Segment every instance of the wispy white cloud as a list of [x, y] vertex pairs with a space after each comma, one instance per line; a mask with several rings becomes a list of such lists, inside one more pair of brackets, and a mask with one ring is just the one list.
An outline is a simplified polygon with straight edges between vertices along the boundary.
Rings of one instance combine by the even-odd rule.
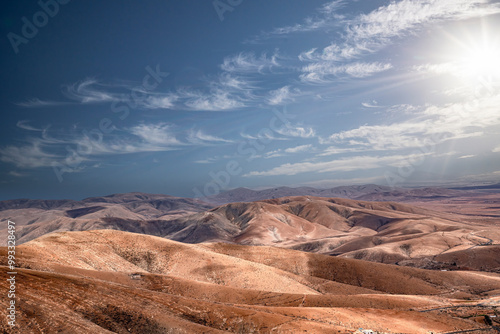
[[22, 107], [31, 108], [45, 107], [56, 106], [66, 105], [70, 103], [66, 102], [58, 101], [42, 100], [38, 98], [33, 98], [22, 102], [14, 103], [17, 105]]
[[[113, 136], [106, 140], [93, 140], [86, 136], [74, 138], [68, 140], [68, 145], [73, 145], [76, 147], [84, 147], [85, 149], [82, 154], [78, 154], [79, 158], [83, 156], [84, 160], [99, 159], [115, 155], [121, 155], [148, 152], [163, 152], [177, 150], [184, 144], [180, 142], [168, 132], [166, 128], [151, 126], [140, 127], [134, 127], [128, 130], [126, 135], [118, 136]], [[151, 130], [152, 134], [147, 134], [147, 129]]]
[[307, 18], [303, 23], [299, 23], [291, 26], [286, 26], [274, 29], [272, 32], [265, 34], [261, 35], [257, 40], [263, 37], [286, 35], [293, 33], [302, 32], [306, 32], [315, 31], [324, 28], [329, 22], [329, 20], [322, 18], [321, 19]]
[[442, 90], [442, 94], [450, 96], [474, 97], [480, 94], [490, 94], [495, 91], [500, 87], [500, 70], [493, 65], [500, 56], [500, 50], [494, 49], [495, 50], [480, 51], [485, 54], [485, 59], [474, 59], [474, 57], [462, 57], [462, 59], [441, 63], [429, 63], [412, 66], [412, 70], [419, 74], [422, 74], [424, 78], [434, 76], [450, 77], [454, 80], [449, 80], [450, 88]]
[[10, 171], [8, 174], [8, 175], [13, 176], [18, 178], [21, 177], [25, 177], [29, 174], [19, 172], [17, 171]]
[[322, 140], [323, 143], [335, 143], [361, 148], [376, 150], [392, 150], [411, 147], [417, 147], [421, 145], [423, 137], [418, 136], [425, 134], [430, 121], [422, 122], [410, 122], [398, 123], [387, 125], [366, 125], [350, 130], [343, 131], [330, 135], [327, 140]]
[[271, 105], [280, 105], [288, 103], [294, 101], [294, 96], [300, 93], [300, 91], [296, 89], [292, 91], [290, 86], [284, 86], [284, 87], [274, 90], [269, 93], [268, 102]]
[[272, 132], [268, 131], [263, 131], [265, 132], [259, 132], [259, 133], [255, 135], [251, 135], [247, 133], [243, 132], [240, 133], [240, 136], [245, 139], [254, 141], [255, 140], [260, 140], [267, 141], [272, 140], [272, 141], [276, 140], [283, 141], [289, 140], [289, 138], [282, 137], [278, 136], [275, 136]]
[[324, 4], [319, 10], [319, 11], [324, 13], [327, 14], [331, 14], [336, 12], [346, 4], [346, 1], [344, 0], [334, 0]]
[[194, 161], [194, 163], [201, 164], [210, 164], [214, 163], [219, 160], [220, 159], [218, 159], [214, 157], [210, 157], [208, 158]]
[[315, 137], [316, 133], [314, 129], [310, 127], [306, 127], [298, 125], [294, 125], [288, 124], [288, 125], [281, 128], [276, 131], [278, 133], [286, 137], [310, 138]]
[[[441, 120], [426, 119], [426, 120], [395, 123], [388, 125], [367, 125], [351, 130], [344, 131], [331, 135], [327, 140], [323, 140], [324, 143], [335, 143], [345, 145], [359, 149], [378, 151], [388, 151], [422, 147], [433, 143], [438, 144], [449, 140], [481, 136], [483, 133], [479, 131], [467, 131], [461, 126], [447, 124]], [[442, 127], [438, 127], [436, 123], [442, 124]]]
[[312, 83], [316, 84], [327, 83], [341, 76], [348, 76], [356, 78], [364, 78], [393, 68], [391, 64], [385, 64], [377, 62], [373, 63], [362, 63], [358, 62], [344, 65], [340, 65], [335, 62], [318, 62], [303, 67], [302, 70], [303, 74], [300, 75], [301, 81], [305, 83]]
[[262, 157], [267, 159], [281, 157], [285, 155], [281, 149], [277, 149], [279, 150], [275, 150], [268, 152], [266, 152]]
[[[202, 146], [232, 143], [232, 141], [205, 133], [203, 130], [197, 130], [191, 129], [186, 132], [174, 133], [174, 124], [160, 123], [158, 124], [141, 124], [128, 129], [128, 133], [142, 139], [138, 141], [128, 137], [123, 137], [99, 143], [93, 143], [95, 148], [93, 154], [124, 154], [144, 152], [159, 152], [164, 151], [177, 150], [190, 145]], [[182, 135], [183, 140], [179, 139]]]
[[466, 155], [458, 157], [458, 159], [466, 159], [475, 157], [475, 155]]
[[[64, 92], [66, 96], [75, 101], [75, 103], [88, 104], [119, 102], [125, 103], [132, 108], [159, 109], [169, 109], [211, 111], [221, 111], [238, 109], [246, 106], [246, 102], [254, 99], [253, 92], [254, 88], [248, 80], [229, 73], [223, 73], [210, 80], [205, 79], [206, 83], [202, 89], [194, 89], [190, 87], [179, 87], [176, 91], [164, 92], [150, 91], [138, 85], [134, 86], [130, 84], [105, 84], [93, 79], [89, 79], [67, 86]], [[46, 106], [48, 104], [38, 99], [22, 103], [18, 105], [34, 107]]]
[[497, 147], [492, 150], [492, 152], [496, 153], [500, 152], [500, 146]]
[[243, 93], [249, 92], [255, 88], [250, 81], [246, 79], [241, 76], [236, 75], [227, 73], [223, 73], [218, 76], [216, 80], [209, 81], [209, 87], [215, 89], [220, 89], [225, 88], [223, 89], [231, 90], [236, 93], [236, 92]]
[[244, 107], [245, 105], [243, 102], [233, 96], [229, 92], [222, 90], [218, 89], [208, 94], [200, 92], [183, 91], [182, 95], [187, 98], [185, 104], [188, 108], [192, 110], [203, 111], [221, 111], [238, 109]]
[[361, 103], [363, 107], [368, 108], [380, 108], [383, 106], [378, 105], [378, 102], [374, 100], [373, 101], [367, 102], [363, 102]]
[[43, 129], [37, 128], [32, 126], [28, 124], [30, 122], [26, 120], [21, 120], [17, 122], [16, 126], [24, 130], [33, 131], [43, 131]]
[[173, 125], [171, 124], [160, 123], [158, 124], [142, 124], [132, 127], [129, 131], [134, 135], [140, 138], [146, 142], [151, 144], [164, 146], [167, 145], [177, 145], [182, 144], [175, 136], [172, 131]]
[[334, 0], [326, 3], [318, 9], [314, 16], [307, 17], [303, 22], [291, 25], [276, 28], [270, 31], [261, 33], [261, 34], [247, 41], [249, 43], [256, 43], [260, 41], [275, 37], [278, 37], [295, 33], [300, 33], [316, 31], [333, 27], [342, 23], [343, 16], [338, 14], [336, 12], [346, 4], [346, 0]]
[[284, 164], [266, 171], [253, 171], [244, 175], [245, 177], [260, 176], [280, 176], [285, 175], [289, 176], [304, 173], [308, 173], [312, 172], [316, 173], [335, 172], [343, 172], [359, 170], [366, 170], [391, 166], [399, 166], [401, 162], [411, 158], [415, 159], [417, 155], [415, 153], [410, 155], [373, 156], [358, 156], [320, 162], [312, 162], [290, 163]]
[[307, 152], [311, 150], [312, 149], [312, 145], [310, 144], [306, 145], [302, 145], [285, 149], [284, 151], [287, 153], [296, 153]]
[[460, 69], [456, 62], [445, 62], [447, 63], [429, 64], [430, 63], [424, 64], [416, 65], [412, 67], [413, 70], [417, 72], [430, 73], [441, 74], [456, 73], [460, 71]]
[[29, 144], [20, 146], [8, 146], [0, 149], [0, 162], [9, 163], [21, 168], [28, 168], [51, 167], [54, 160], [62, 159], [62, 157], [51, 153], [45, 152], [40, 142], [35, 140]]
[[144, 101], [144, 107], [151, 109], [172, 109], [175, 107], [175, 103], [179, 98], [179, 96], [175, 94], [168, 94], [166, 95], [161, 95], [151, 96], [147, 97]]
[[422, 111], [414, 113], [413, 117], [405, 121], [381, 125], [364, 125], [354, 129], [337, 132], [324, 139], [320, 139], [320, 143], [327, 144], [332, 142], [345, 148], [351, 148], [369, 150], [395, 150], [425, 146], [431, 141], [435, 144], [454, 139], [483, 136], [483, 129], [500, 124], [500, 116], [497, 107], [500, 102], [500, 94], [460, 103], [449, 104], [442, 106], [428, 106]]
[[72, 85], [67, 86], [65, 92], [68, 97], [79, 102], [84, 103], [97, 103], [119, 101], [118, 96], [104, 90], [102, 84], [95, 79], [87, 79]]
[[315, 149], [311, 146], [313, 145], [310, 144], [306, 145], [302, 145], [288, 148], [284, 149], [279, 149], [267, 152], [261, 156], [259, 156], [267, 159], [281, 157], [293, 154], [303, 153], [306, 152], [310, 152]]
[[163, 152], [180, 149], [187, 146], [200, 145], [199, 146], [232, 143], [228, 140], [207, 134], [201, 130], [178, 131], [173, 124], [161, 123], [141, 124], [119, 130], [106, 136], [91, 136], [85, 132], [78, 134], [67, 134], [58, 138], [54, 138], [48, 135], [48, 129], [43, 130], [38, 138], [31, 137], [26, 139], [24, 144], [16, 146], [12, 145], [0, 148], [0, 161], [12, 164], [18, 167], [27, 169], [31, 168], [52, 167], [54, 163], [69, 166], [68, 170], [75, 172], [85, 169], [81, 163], [103, 159], [115, 155], [131, 154], [145, 152]]
[[340, 45], [334, 43], [322, 49], [321, 52], [318, 52], [318, 48], [314, 48], [307, 51], [302, 52], [299, 56], [299, 60], [304, 61], [316, 61], [314, 62], [323, 61], [329, 61], [339, 62], [343, 61], [350, 60], [357, 57], [364, 51], [372, 51], [365, 43], [361, 43], [355, 46], [350, 46], [345, 44], [340, 46]]
[[194, 90], [184, 87], [179, 89], [176, 93], [184, 103], [184, 106], [191, 110], [204, 111], [221, 111], [234, 110], [246, 107], [248, 102], [255, 98], [253, 94], [254, 87], [252, 86], [251, 82], [239, 76], [227, 73], [222, 73], [215, 78], [207, 82], [208, 91]]
[[394, 105], [387, 108], [386, 111], [392, 113], [411, 114], [422, 110], [426, 108], [426, 106], [416, 106], [408, 104], [397, 104], [399, 105]]
[[191, 129], [188, 133], [188, 140], [190, 143], [199, 144], [221, 143], [231, 143], [234, 141], [229, 140], [219, 137], [211, 135], [205, 133], [201, 130], [197, 130]]
[[224, 60], [220, 67], [223, 71], [231, 73], [241, 73], [245, 74], [252, 73], [262, 73], [270, 71], [274, 68], [280, 66], [279, 61], [278, 62], [279, 57], [277, 52], [270, 56], [264, 53], [260, 57], [256, 57], [254, 53], [246, 52], [242, 52], [242, 53], [224, 58]]
[[363, 14], [357, 17], [349, 28], [350, 39], [355, 40], [360, 40], [375, 39], [380, 43], [386, 43], [388, 38], [397, 37], [401, 37], [403, 33], [413, 31], [431, 22], [454, 19], [464, 19], [496, 13], [498, 13], [500, 8], [498, 4], [492, 3], [488, 0], [403, 0], [398, 2], [394, 1], [385, 6], [382, 6], [368, 14]]
[[[329, 146], [321, 152], [318, 156], [326, 156], [343, 154], [357, 152], [362, 152], [369, 151], [365, 148], [355, 148], [351, 147], [345, 148], [341, 148], [334, 146]], [[320, 143], [324, 143], [324, 142], [320, 137]]]
[[345, 32], [342, 40], [331, 44], [320, 50], [316, 48], [303, 52], [299, 58], [304, 61], [344, 61], [359, 57], [364, 54], [373, 53], [394, 42], [394, 38], [400, 38], [414, 33], [429, 24], [448, 20], [473, 18], [500, 12], [500, 5], [486, 0], [404, 0], [400, 1], [392, 1], [388, 5], [382, 6], [367, 14], [361, 14], [351, 19], [344, 20]]

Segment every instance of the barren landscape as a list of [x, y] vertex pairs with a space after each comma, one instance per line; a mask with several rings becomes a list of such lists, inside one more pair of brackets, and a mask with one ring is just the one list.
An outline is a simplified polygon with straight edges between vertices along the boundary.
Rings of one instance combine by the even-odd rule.
[[[445, 333], [466, 330], [481, 330], [485, 333], [495, 331], [491, 325], [499, 307], [500, 277], [493, 274], [461, 271], [453, 272], [430, 271], [260, 246], [244, 246], [216, 243], [192, 245], [150, 236], [117, 231], [104, 230], [100, 231], [52, 233], [18, 247], [18, 278], [19, 284], [18, 325], [22, 333], [223, 333], [352, 333], [360, 328], [386, 333]], [[2, 322], [2, 332], [13, 333], [6, 325]], [[8, 288], [2, 279], [2, 289]], [[2, 309], [8, 306], [2, 299]]]
[[[22, 333], [300, 333], [360, 333], [362, 329], [382, 333], [459, 333], [467, 331], [489, 333], [500, 331], [499, 315], [500, 299], [500, 237], [496, 193], [433, 189], [425, 191], [399, 191], [391, 197], [406, 203], [309, 196], [293, 196], [216, 205], [196, 200], [138, 193], [123, 194], [72, 201], [17, 200], [0, 202], [3, 229], [8, 220], [16, 221], [19, 244], [17, 248], [18, 315], [17, 322]], [[2, 271], [7, 272], [7, 249], [1, 248]], [[361, 193], [361, 197], [377, 197], [378, 191], [368, 186], [369, 193]], [[18, 333], [2, 322], [3, 333]], [[443, 194], [437, 199], [427, 194], [437, 192]], [[8, 289], [7, 282], [2, 280], [2, 289]]]
[[[372, 185], [305, 191], [311, 193], [341, 193], [355, 199], [306, 196], [293, 196], [252, 201], [257, 197], [303, 191], [303, 188], [279, 188], [256, 192], [239, 189], [222, 194], [218, 198], [233, 196], [241, 201], [218, 206], [198, 200], [161, 195], [137, 193], [119, 194], [76, 201], [13, 200], [0, 202], [0, 231], [6, 232], [8, 219], [16, 222], [17, 242], [22, 243], [51, 232], [111, 229], [158, 236], [185, 243], [224, 242], [247, 245], [264, 245], [384, 263], [445, 270], [476, 270], [500, 272], [500, 260], [496, 255], [500, 245], [500, 195], [496, 189], [480, 190], [457, 190], [442, 188], [404, 189], [390, 189]], [[477, 255], [482, 261], [474, 260]]]

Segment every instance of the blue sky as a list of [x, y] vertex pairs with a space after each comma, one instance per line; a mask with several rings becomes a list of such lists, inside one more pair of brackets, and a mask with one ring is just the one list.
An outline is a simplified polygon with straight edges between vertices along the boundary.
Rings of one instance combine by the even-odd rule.
[[94, 1], [43, 0], [3, 3], [1, 12], [2, 48], [0, 175], [0, 198], [73, 198], [136, 191], [191, 197], [212, 195], [226, 189], [241, 187], [307, 186], [322, 187], [368, 183], [394, 186], [497, 182], [500, 178], [500, 45], [500, 2], [487, 0], [305, 1], [222, 0], [218, 1]]

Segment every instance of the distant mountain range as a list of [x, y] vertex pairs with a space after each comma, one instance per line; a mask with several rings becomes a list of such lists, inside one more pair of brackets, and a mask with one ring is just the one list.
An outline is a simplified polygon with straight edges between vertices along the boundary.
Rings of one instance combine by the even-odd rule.
[[260, 190], [253, 190], [246, 188], [239, 188], [223, 192], [217, 195], [204, 198], [203, 200], [215, 204], [225, 204], [235, 202], [247, 202], [291, 196], [304, 196], [331, 197], [355, 199], [373, 201], [393, 201], [404, 202], [408, 201], [433, 200], [437, 198], [448, 198], [466, 195], [470, 195], [472, 192], [484, 189], [495, 189], [488, 185], [484, 188], [476, 187], [451, 189], [439, 187], [411, 188], [397, 188], [372, 184], [365, 185], [342, 186], [326, 189], [320, 189], [309, 187], [299, 187], [295, 188], [285, 187], [279, 187]]
[[449, 189], [466, 190], [492, 190], [496, 191], [500, 190], [500, 183], [495, 183], [497, 184], [485, 185], [466, 186], [460, 187], [455, 187]]
[[[35, 200], [23, 199], [0, 201], [0, 231], [6, 232], [8, 218], [16, 223], [18, 243], [22, 243], [54, 231], [77, 231], [101, 229], [113, 229], [157, 235], [154, 225], [146, 222], [150, 220], [167, 220], [210, 209], [214, 206], [195, 199], [183, 198], [165, 195], [138, 193], [130, 193], [88, 198], [81, 201], [67, 200]], [[128, 226], [117, 226], [114, 221], [117, 220], [134, 222]], [[1, 240], [0, 245], [4, 245], [7, 240]]]
[[208, 205], [199, 200], [172, 196], [160, 194], [149, 194], [137, 192], [130, 192], [132, 193], [116, 194], [105, 196], [87, 198], [80, 201], [70, 200], [45, 200], [17, 199], [0, 201], [0, 211], [12, 209], [24, 209], [31, 208], [49, 210], [56, 209], [63, 210], [84, 207], [100, 203], [108, 205], [117, 204], [121, 204], [136, 212], [138, 207], [146, 208], [155, 210], [143, 213], [154, 216], [174, 210], [198, 211], [201, 205]]

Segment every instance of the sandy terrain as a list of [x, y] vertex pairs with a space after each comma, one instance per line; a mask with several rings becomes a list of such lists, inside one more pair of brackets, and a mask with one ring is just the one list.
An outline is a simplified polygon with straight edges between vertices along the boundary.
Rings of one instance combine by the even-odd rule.
[[[108, 230], [52, 233], [17, 247], [18, 271], [18, 331], [11, 331], [3, 321], [1, 331], [7, 333], [196, 333], [353, 333], [360, 328], [386, 333], [444, 333], [460, 330], [484, 329], [484, 333], [495, 331], [487, 322], [498, 312], [500, 291], [500, 276], [492, 273], [453, 271], [431, 271], [329, 256], [267, 246], [247, 246], [217, 243], [205, 244], [187, 244], [147, 235]], [[2, 247], [0, 257], [5, 265], [6, 249]], [[2, 289], [7, 289], [6, 280], [1, 280]], [[6, 307], [7, 299], [1, 299], [2, 309]], [[1, 266], [4, 273], [8, 267]]]

